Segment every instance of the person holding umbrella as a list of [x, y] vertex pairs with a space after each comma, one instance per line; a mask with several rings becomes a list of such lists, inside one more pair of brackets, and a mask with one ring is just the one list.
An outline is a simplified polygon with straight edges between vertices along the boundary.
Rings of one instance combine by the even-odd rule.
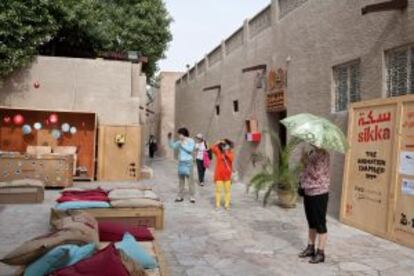
[[[328, 151], [332, 150], [338, 152], [345, 153], [348, 146], [345, 135], [339, 128], [326, 119], [310, 114], [305, 113], [289, 117], [281, 121], [284, 124], [291, 135], [309, 143], [312, 149], [302, 155], [302, 159], [304, 170], [300, 178], [300, 189], [301, 193], [304, 197], [304, 205], [305, 213], [309, 228], [308, 233], [308, 245], [299, 255], [300, 258], [312, 257], [309, 262], [313, 264], [321, 263], [325, 261], [325, 249], [327, 238], [327, 230], [326, 217], [329, 197], [330, 175], [330, 156]], [[317, 248], [315, 248], [317, 238], [318, 240]]]

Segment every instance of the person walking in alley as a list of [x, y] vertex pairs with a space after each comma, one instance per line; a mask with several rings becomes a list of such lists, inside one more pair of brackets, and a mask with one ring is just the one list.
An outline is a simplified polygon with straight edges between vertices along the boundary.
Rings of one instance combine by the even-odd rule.
[[197, 167], [199, 184], [200, 186], [204, 186], [205, 180], [205, 172], [208, 167], [210, 163], [210, 157], [208, 151], [208, 146], [206, 141], [201, 133], [200, 133], [196, 135], [196, 142], [195, 149], [196, 163]]
[[[325, 261], [325, 255], [324, 251], [327, 239], [327, 233], [326, 216], [329, 196], [330, 174], [330, 163], [329, 154], [326, 150], [311, 146], [314, 148], [309, 152], [303, 154], [302, 159], [304, 170], [300, 180], [301, 190], [303, 191], [305, 212], [309, 228], [308, 233], [308, 247], [300, 253], [299, 257], [303, 258], [307, 257], [311, 257], [310, 263], [317, 264]], [[317, 236], [318, 238], [317, 251], [315, 247]]]
[[148, 140], [149, 152], [149, 156], [152, 160], [153, 159], [158, 148], [157, 140], [156, 140], [154, 135], [150, 135], [149, 142]]
[[193, 178], [193, 155], [195, 147], [195, 143], [193, 139], [189, 138], [189, 130], [185, 128], [181, 128], [177, 131], [179, 139], [178, 141], [173, 141], [172, 137], [172, 133], [168, 133], [169, 145], [171, 149], [178, 150], [178, 162], [179, 160], [178, 168], [179, 186], [179, 190], [178, 195], [175, 202], [183, 202], [184, 198], [185, 183], [187, 182], [189, 187], [190, 197], [190, 202], [195, 204], [195, 190]]
[[233, 149], [234, 145], [233, 142], [227, 139], [225, 139], [220, 141], [213, 145], [211, 149], [213, 153], [216, 157], [216, 164], [214, 178], [215, 183], [216, 187], [215, 191], [216, 205], [217, 210], [221, 207], [221, 202], [222, 192], [224, 189], [224, 199], [225, 203], [224, 207], [228, 210], [230, 208], [231, 196], [231, 181], [233, 170], [233, 164], [234, 156]]

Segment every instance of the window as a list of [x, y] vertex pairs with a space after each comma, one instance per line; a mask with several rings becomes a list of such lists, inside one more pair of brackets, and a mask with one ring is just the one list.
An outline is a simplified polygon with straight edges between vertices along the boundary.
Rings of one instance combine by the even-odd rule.
[[334, 67], [333, 69], [335, 85], [335, 111], [338, 112], [342, 111], [346, 111], [349, 103], [356, 102], [361, 100], [360, 93], [360, 60], [356, 61]]
[[414, 47], [412, 44], [411, 46], [388, 51], [386, 54], [386, 63], [387, 67], [386, 71], [387, 75], [386, 79], [387, 91], [387, 96], [391, 97], [409, 94], [414, 94]]
[[220, 114], [220, 106], [218, 105], [215, 106], [216, 111], [216, 115], [219, 116]]
[[238, 100], [234, 100], [236, 101], [233, 101], [233, 110], [235, 113], [239, 112], [239, 104]]

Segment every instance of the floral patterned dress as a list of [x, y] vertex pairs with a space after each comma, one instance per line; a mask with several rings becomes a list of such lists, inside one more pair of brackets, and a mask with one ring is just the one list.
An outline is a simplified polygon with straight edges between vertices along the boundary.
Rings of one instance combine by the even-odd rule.
[[300, 178], [301, 182], [301, 186], [304, 190], [306, 196], [312, 196], [324, 194], [329, 192], [330, 178], [330, 160], [329, 153], [325, 151], [318, 150], [316, 151], [312, 151], [309, 155], [307, 164]]

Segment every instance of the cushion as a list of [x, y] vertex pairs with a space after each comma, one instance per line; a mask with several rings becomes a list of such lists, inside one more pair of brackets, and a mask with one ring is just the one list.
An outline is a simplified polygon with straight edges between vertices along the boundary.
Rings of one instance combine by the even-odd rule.
[[144, 198], [146, 198], [156, 200], [160, 200], [159, 196], [154, 192], [150, 190], [146, 190], [148, 191], [144, 191]]
[[164, 205], [159, 201], [150, 199], [142, 198], [140, 199], [131, 199], [117, 200], [113, 200], [111, 201], [111, 205], [114, 207], [126, 208], [131, 207], [161, 207]]
[[120, 253], [121, 260], [124, 266], [127, 270], [131, 276], [146, 276], [148, 275], [146, 271], [136, 262], [127, 255], [124, 251], [120, 250], [117, 251]]
[[99, 242], [98, 221], [92, 216], [83, 212], [81, 213], [55, 220], [53, 220], [51, 224], [58, 230], [67, 229], [73, 229], [81, 231], [85, 236], [89, 236], [91, 241], [92, 241], [97, 245]]
[[95, 208], [110, 208], [111, 206], [108, 202], [100, 201], [68, 201], [61, 203], [57, 204], [55, 208], [59, 210], [82, 209]]
[[75, 146], [55, 146], [57, 147], [53, 147], [52, 151], [55, 153], [68, 154], [76, 154], [77, 150], [77, 147]]
[[108, 202], [109, 200], [108, 195], [107, 197], [107, 192], [99, 188], [91, 190], [75, 191], [63, 191], [61, 195], [56, 201], [60, 203], [70, 201], [104, 201]]
[[42, 181], [33, 179], [21, 179], [19, 180], [15, 180], [8, 182], [0, 182], [0, 187], [35, 187], [42, 188], [44, 187], [44, 183]]
[[136, 240], [141, 241], [151, 241], [155, 239], [151, 233], [148, 228], [129, 225], [128, 224], [108, 222], [99, 222], [99, 237], [100, 241], [112, 242], [121, 241], [125, 233], [130, 233]]
[[55, 271], [49, 275], [56, 276], [115, 276], [127, 276], [130, 274], [124, 266], [122, 262], [120, 254], [116, 249], [113, 244], [112, 244], [107, 247], [99, 251], [94, 255], [75, 264]]
[[124, 252], [131, 258], [140, 264], [143, 268], [148, 269], [153, 269], [157, 267], [158, 267], [158, 265], [155, 259], [147, 253], [145, 249], [137, 242], [131, 234], [127, 233], [123, 237], [122, 241], [115, 244], [116, 248], [123, 251]]
[[110, 199], [111, 200], [126, 199], [137, 198], [143, 198], [144, 196], [144, 191], [136, 189], [116, 189], [109, 192], [108, 196]]
[[108, 202], [110, 201], [108, 197], [105, 195], [77, 195], [79, 196], [68, 195], [62, 194], [56, 201], [59, 203], [67, 202], [72, 201], [101, 201]]
[[26, 152], [29, 154], [35, 154], [33, 155], [43, 154], [47, 154], [52, 152], [52, 148], [49, 146], [27, 146]]
[[35, 238], [25, 242], [21, 245], [5, 256], [1, 261], [4, 263], [11, 265], [25, 265], [31, 263], [39, 257], [43, 255], [51, 249], [57, 246], [64, 244], [80, 244], [80, 245], [92, 242], [94, 242], [90, 235], [88, 235], [81, 231], [74, 229], [63, 229], [50, 233], [46, 235]]
[[70, 245], [64, 245], [56, 247], [51, 250], [31, 264], [27, 267], [25, 271], [24, 276], [31, 276], [46, 275], [53, 271], [58, 269], [64, 267], [75, 264], [83, 259], [90, 257], [94, 252], [95, 248], [95, 244], [89, 244], [84, 246]]
[[70, 216], [65, 217], [52, 221], [52, 225], [56, 228], [58, 229], [62, 229], [69, 226], [72, 223], [82, 223], [94, 229], [98, 230], [98, 223], [96, 219], [91, 215], [85, 212], [80, 212], [74, 214]]

